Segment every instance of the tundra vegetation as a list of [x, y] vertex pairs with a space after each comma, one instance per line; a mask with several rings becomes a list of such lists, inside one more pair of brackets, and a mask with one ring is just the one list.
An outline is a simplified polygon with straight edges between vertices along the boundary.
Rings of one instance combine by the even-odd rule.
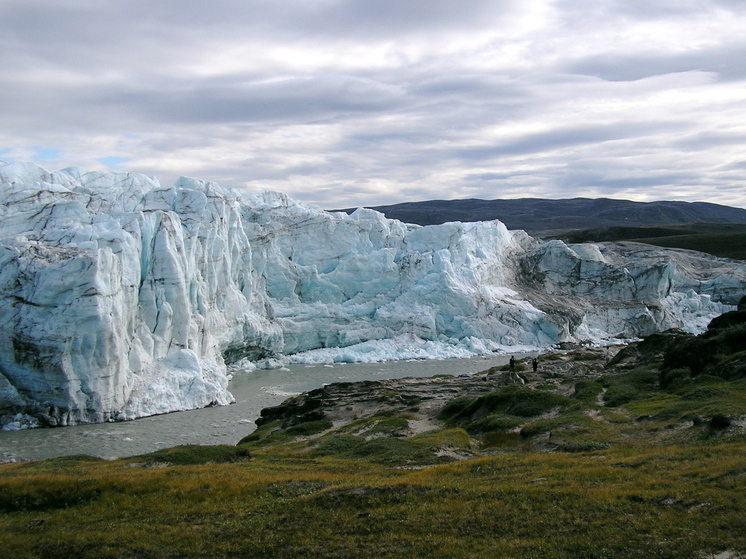
[[746, 550], [746, 308], [717, 318], [701, 337], [670, 331], [623, 348], [567, 348], [541, 356], [537, 373], [526, 358], [515, 371], [494, 369], [472, 376], [331, 385], [263, 411], [258, 429], [234, 446], [184, 446], [111, 461], [82, 456], [0, 465], [0, 547], [5, 557], [106, 558], [276, 557], [506, 557], [511, 558], [740, 557]]

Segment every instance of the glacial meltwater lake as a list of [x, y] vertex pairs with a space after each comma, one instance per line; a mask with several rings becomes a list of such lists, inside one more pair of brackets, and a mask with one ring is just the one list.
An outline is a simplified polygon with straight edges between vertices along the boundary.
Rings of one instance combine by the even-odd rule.
[[85, 454], [106, 458], [126, 457], [184, 444], [235, 444], [242, 438], [255, 430], [254, 420], [259, 417], [261, 409], [278, 404], [289, 397], [330, 383], [410, 377], [426, 377], [442, 374], [462, 375], [478, 372], [508, 363], [509, 355], [491, 355], [467, 359], [396, 361], [380, 363], [322, 365], [290, 365], [288, 369], [262, 370], [235, 374], [228, 387], [237, 402], [232, 405], [165, 414], [131, 421], [53, 428], [44, 428], [5, 432], [0, 431], [0, 462], [35, 460], [78, 454]]

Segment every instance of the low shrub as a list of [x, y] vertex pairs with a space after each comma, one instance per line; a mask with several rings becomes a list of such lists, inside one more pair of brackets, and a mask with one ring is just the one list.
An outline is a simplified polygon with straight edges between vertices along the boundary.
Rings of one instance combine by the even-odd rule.
[[288, 428], [284, 431], [289, 435], [296, 436], [310, 436], [327, 430], [333, 427], [332, 422], [327, 419], [323, 419], [299, 424]]
[[175, 447], [156, 451], [152, 453], [132, 457], [127, 461], [134, 462], [159, 462], [174, 465], [190, 465], [212, 463], [225, 463], [243, 461], [250, 458], [250, 452], [241, 446], [218, 445], [214, 446], [190, 445], [183, 445]]
[[587, 380], [577, 381], [574, 388], [573, 398], [585, 402], [591, 402], [595, 403], [599, 394], [603, 393], [603, 388], [601, 384], [595, 381]]
[[393, 464], [407, 464], [411, 463], [428, 464], [440, 461], [430, 450], [430, 446], [421, 441], [392, 437], [379, 437], [367, 441], [362, 437], [351, 435], [335, 435], [320, 441], [311, 452], [311, 456], [334, 456], [342, 458], [363, 459], [376, 463]]
[[608, 449], [611, 445], [608, 443], [597, 441], [575, 441], [563, 443], [557, 449], [563, 452], [575, 453], [584, 452], [590, 452]]
[[547, 412], [557, 407], [562, 408], [569, 408], [574, 406], [574, 402], [567, 398], [544, 391], [538, 391], [516, 385], [512, 385], [500, 389], [478, 398], [453, 418], [463, 423], [476, 420], [488, 415], [498, 413], [528, 418], [537, 416]]
[[459, 415], [475, 401], [473, 398], [465, 397], [459, 397], [447, 402], [438, 415], [438, 419], [446, 421]]
[[411, 441], [406, 439], [383, 437], [385, 438], [377, 438], [367, 441], [351, 450], [350, 456], [358, 458], [367, 458], [375, 462], [395, 462], [400, 463], [416, 461], [418, 462], [429, 461], [431, 455], [428, 450], [420, 447]]
[[329, 455], [336, 456], [341, 456], [348, 455], [357, 448], [366, 442], [363, 438], [358, 436], [345, 434], [339, 434], [322, 438], [316, 445], [311, 454], [315, 456], [325, 456]]
[[254, 442], [262, 440], [269, 436], [273, 432], [279, 429], [281, 421], [276, 420], [259, 425], [255, 431], [244, 437], [238, 442], [238, 445], [242, 445], [250, 442]]
[[534, 421], [527, 424], [522, 427], [519, 433], [522, 439], [529, 439], [551, 431], [556, 427], [556, 423], [551, 421], [543, 420]]
[[687, 367], [661, 371], [660, 376], [660, 384], [663, 389], [673, 390], [677, 390], [685, 386], [690, 385], [693, 381], [692, 377], [693, 377], [692, 371]]
[[100, 462], [105, 459], [99, 457], [83, 454], [76, 454], [48, 459], [43, 461], [48, 463], [63, 464], [73, 462]]
[[714, 385], [695, 385], [691, 386], [688, 386], [676, 392], [682, 397], [687, 400], [704, 401], [715, 398], [727, 396], [729, 392], [725, 387]]
[[505, 432], [514, 429], [520, 425], [524, 420], [501, 414], [493, 414], [480, 419], [463, 426], [469, 434], [474, 435], [491, 432]]
[[654, 366], [648, 366], [620, 374], [602, 376], [599, 381], [603, 387], [607, 390], [604, 396], [604, 401], [607, 406], [616, 407], [638, 399], [644, 398], [659, 390], [660, 384], [659, 374]]
[[483, 448], [506, 447], [522, 445], [522, 436], [518, 433], [496, 432], [492, 432], [490, 433], [486, 433], [481, 437], [480, 441]]
[[243, 445], [248, 443], [255, 442], [261, 440], [262, 436], [260, 433], [254, 432], [242, 438], [237, 444], [239, 445]]
[[401, 432], [408, 427], [408, 419], [401, 417], [388, 417], [376, 422], [368, 429], [363, 433], [367, 435], [384, 434], [393, 435]]
[[458, 428], [447, 429], [434, 431], [429, 431], [413, 436], [411, 440], [422, 448], [445, 447], [464, 449], [469, 450], [471, 445], [469, 434], [464, 429]]
[[44, 511], [67, 508], [81, 505], [99, 498], [107, 488], [89, 479], [46, 479], [41, 478], [27, 483], [0, 483], [0, 512], [35, 511]]
[[548, 419], [536, 419], [524, 425], [520, 431], [521, 436], [526, 439], [556, 430], [562, 431], [567, 433], [573, 431], [577, 433], [580, 430], [587, 433], [589, 430], [598, 428], [598, 424], [592, 419], [584, 413], [578, 411], [564, 414]]
[[633, 386], [623, 385], [614, 385], [609, 387], [604, 395], [604, 404], [610, 407], [616, 407], [633, 401], [643, 397], [643, 394]]

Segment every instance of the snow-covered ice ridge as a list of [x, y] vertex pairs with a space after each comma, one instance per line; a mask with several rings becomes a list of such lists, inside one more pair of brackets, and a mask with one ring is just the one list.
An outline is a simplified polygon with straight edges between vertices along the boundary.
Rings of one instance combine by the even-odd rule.
[[0, 165], [0, 414], [18, 425], [20, 413], [46, 424], [69, 424], [131, 418], [233, 401], [227, 389], [229, 366], [273, 360], [279, 362], [368, 361], [401, 358], [472, 356], [484, 352], [548, 347], [560, 341], [640, 337], [672, 326], [699, 332], [713, 316], [730, 309], [746, 291], [745, 263], [698, 254], [630, 244], [571, 245], [537, 240], [520, 231], [508, 231], [500, 221], [419, 227], [384, 218], [379, 212], [361, 209], [348, 216], [303, 205], [275, 191], [244, 195], [201, 180], [182, 178], [167, 188], [151, 177], [132, 173], [90, 172], [75, 167], [53, 173], [29, 162]]

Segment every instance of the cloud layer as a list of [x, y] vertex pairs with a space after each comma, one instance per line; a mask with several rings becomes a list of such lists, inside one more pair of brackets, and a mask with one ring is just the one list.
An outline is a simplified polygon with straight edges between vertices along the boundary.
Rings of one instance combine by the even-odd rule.
[[602, 196], [640, 200], [702, 200], [746, 208], [746, 5], [740, 0], [509, 0], [498, 2], [478, 0], [215, 0], [209, 3], [192, 0], [3, 0], [0, 13], [0, 160], [27, 159], [55, 169], [75, 164], [92, 169], [119, 168], [152, 174], [168, 185], [181, 173], [245, 190], [272, 188], [326, 208], [384, 204], [427, 199]]

